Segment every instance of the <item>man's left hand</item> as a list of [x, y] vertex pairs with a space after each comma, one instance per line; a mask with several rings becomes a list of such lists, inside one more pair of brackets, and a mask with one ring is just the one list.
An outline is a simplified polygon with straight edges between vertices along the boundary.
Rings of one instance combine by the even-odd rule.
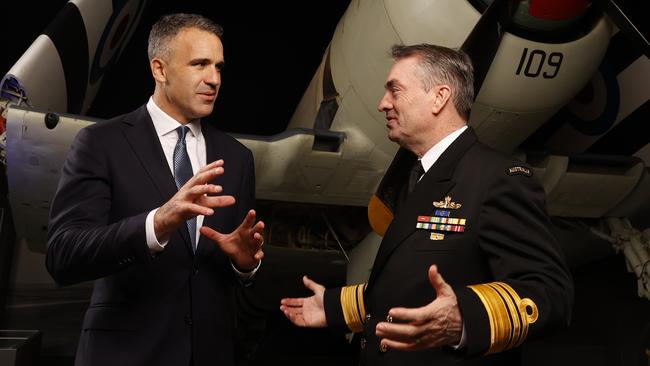
[[376, 335], [381, 339], [381, 347], [391, 349], [407, 351], [412, 351], [448, 345], [454, 346], [460, 343], [463, 324], [456, 296], [453, 290], [444, 280], [437, 270], [437, 266], [433, 265], [429, 268], [428, 276], [430, 281], [437, 293], [437, 299], [423, 307], [417, 308], [391, 308], [388, 314], [393, 322], [379, 322], [376, 327]]
[[250, 210], [238, 228], [230, 234], [223, 234], [208, 227], [204, 226], [200, 228], [200, 233], [215, 242], [240, 270], [247, 271], [253, 270], [262, 258], [264, 254], [262, 250], [264, 222], [259, 221], [255, 224], [256, 214], [254, 210]]

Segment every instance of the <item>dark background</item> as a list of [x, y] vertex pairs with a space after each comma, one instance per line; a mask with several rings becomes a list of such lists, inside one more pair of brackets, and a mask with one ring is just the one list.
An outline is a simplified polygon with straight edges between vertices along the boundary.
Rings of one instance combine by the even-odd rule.
[[[176, 12], [200, 13], [224, 26], [223, 42], [226, 63], [219, 97], [216, 102], [215, 111], [211, 117], [224, 131], [263, 134], [274, 134], [284, 129], [320, 63], [340, 18], [349, 4], [349, 0], [326, 0], [259, 2], [237, 1], [197, 1], [149, 0], [137, 29], [119, 60], [107, 75], [88, 114], [95, 117], [108, 118], [130, 111], [143, 104], [152, 93], [154, 85], [150, 72], [146, 53], [148, 32], [151, 26], [161, 15]], [[37, 1], [5, 1], [0, 10], [0, 29], [3, 39], [0, 45], [0, 75], [4, 75], [67, 2], [62, 0]]]
[[[132, 110], [145, 102], [152, 93], [154, 85], [149, 71], [146, 50], [148, 32], [151, 26], [161, 15], [174, 12], [200, 13], [223, 25], [225, 32], [223, 39], [226, 62], [220, 95], [216, 102], [215, 111], [211, 117], [223, 130], [230, 132], [245, 132], [266, 135], [277, 133], [284, 129], [318, 66], [340, 18], [347, 8], [351, 0], [266, 1], [252, 2], [245, 1], [149, 0], [137, 29], [118, 62], [107, 75], [88, 114], [94, 117], [109, 118]], [[4, 75], [67, 2], [63, 0], [31, 1], [10, 0], [5, 2], [0, 9], [0, 75]], [[645, 9], [648, 0], [613, 0], [647, 37], [650, 26]]]
[[[212, 119], [225, 131], [270, 134], [279, 133], [286, 125], [319, 64], [340, 17], [348, 6], [350, 0], [319, 0], [266, 2], [150, 0], [137, 30], [118, 62], [104, 79], [104, 83], [89, 111], [90, 116], [107, 118], [127, 112], [144, 103], [154, 90], [146, 55], [146, 40], [150, 26], [160, 15], [173, 12], [194, 12], [202, 14], [224, 25], [225, 33], [223, 40], [227, 65], [223, 74], [223, 83]], [[635, 276], [627, 272], [622, 255], [614, 253], [609, 244], [597, 240], [585, 241], [581, 238], [564, 237], [565, 248], [577, 288], [572, 326], [567, 331], [527, 344], [524, 348], [526, 365], [648, 365], [648, 358], [644, 353], [650, 346], [650, 308], [648, 300], [637, 298]], [[4, 75], [65, 4], [64, 0], [41, 1], [5, 1], [0, 9], [0, 75]], [[0, 326], [26, 329], [27, 325], [42, 329], [48, 324], [66, 338], [57, 343], [45, 338], [45, 345], [50, 344], [49, 354], [68, 354], [74, 347], [88, 292], [84, 290], [69, 297], [81, 301], [53, 317], [50, 313], [32, 313], [15, 308], [8, 315], [9, 322]], [[284, 352], [287, 358], [300, 362], [288, 352], [325, 356], [331, 346], [323, 333], [297, 333], [281, 317], [268, 319], [267, 333], [260, 335], [264, 340], [257, 351], [257, 359]], [[644, 0], [627, 0], [618, 2], [648, 35], [647, 12], [641, 11]], [[68, 357], [61, 360], [61, 364], [70, 364]], [[340, 353], [341, 349], [330, 349], [330, 353]]]

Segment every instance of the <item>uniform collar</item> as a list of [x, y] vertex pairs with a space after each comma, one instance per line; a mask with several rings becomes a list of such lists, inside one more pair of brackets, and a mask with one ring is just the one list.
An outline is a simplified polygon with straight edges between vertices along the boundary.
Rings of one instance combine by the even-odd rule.
[[427, 172], [439, 158], [448, 147], [468, 128], [467, 124], [448, 135], [428, 150], [421, 158], [421, 162], [425, 172]]

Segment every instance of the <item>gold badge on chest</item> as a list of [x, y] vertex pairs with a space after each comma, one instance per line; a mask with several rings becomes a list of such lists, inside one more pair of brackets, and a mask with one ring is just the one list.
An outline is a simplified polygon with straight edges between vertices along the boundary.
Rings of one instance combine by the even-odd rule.
[[446, 196], [443, 201], [433, 201], [433, 206], [437, 208], [434, 212], [434, 216], [422, 215], [418, 216], [416, 226], [417, 229], [431, 230], [430, 239], [435, 241], [444, 240], [445, 236], [444, 232], [454, 232], [461, 233], [465, 231], [467, 219], [463, 218], [451, 217], [451, 210], [459, 209], [463, 204], [453, 202], [451, 196]]
[[437, 208], [454, 209], [460, 209], [462, 205], [458, 203], [453, 202], [451, 197], [450, 196], [446, 196], [443, 200], [439, 201], [435, 201], [433, 202], [433, 206]]

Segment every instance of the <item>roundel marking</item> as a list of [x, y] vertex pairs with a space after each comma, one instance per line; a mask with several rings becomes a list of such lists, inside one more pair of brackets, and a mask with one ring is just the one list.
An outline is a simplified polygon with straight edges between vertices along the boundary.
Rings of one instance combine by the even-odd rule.
[[121, 50], [124, 46], [127, 37], [137, 24], [137, 20], [143, 11], [146, 0], [113, 0], [113, 11], [102, 34], [95, 53], [90, 72], [89, 82], [93, 84], [99, 80], [103, 75], [106, 69], [114, 63]]
[[569, 124], [579, 132], [585, 135], [592, 136], [602, 135], [612, 127], [616, 120], [620, 106], [620, 90], [618, 82], [614, 74], [608, 65], [605, 60], [600, 67], [597, 76], [593, 78], [571, 103], [569, 109], [571, 118]]

